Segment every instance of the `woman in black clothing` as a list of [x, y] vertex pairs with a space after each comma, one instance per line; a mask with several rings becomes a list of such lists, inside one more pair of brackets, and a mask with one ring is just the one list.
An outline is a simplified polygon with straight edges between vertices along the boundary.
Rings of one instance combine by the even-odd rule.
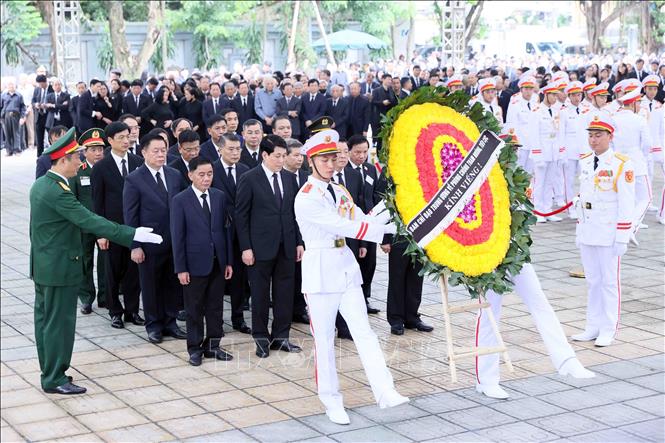
[[171, 92], [167, 86], [161, 86], [155, 95], [155, 101], [148, 106], [142, 113], [141, 117], [143, 121], [147, 121], [152, 125], [151, 128], [160, 128], [168, 130], [172, 123], [174, 116], [171, 107], [171, 99], [170, 101]]
[[184, 118], [190, 121], [192, 125], [192, 129], [198, 133], [201, 141], [202, 142], [208, 139], [208, 136], [205, 125], [203, 121], [201, 93], [197, 88], [193, 87], [189, 84], [184, 85], [184, 97], [180, 102], [179, 117]]
[[97, 96], [93, 104], [93, 110], [100, 113], [96, 115], [97, 123], [99, 127], [104, 127], [118, 118], [118, 107], [117, 100], [113, 100], [109, 93], [108, 87], [102, 82], [99, 87]]

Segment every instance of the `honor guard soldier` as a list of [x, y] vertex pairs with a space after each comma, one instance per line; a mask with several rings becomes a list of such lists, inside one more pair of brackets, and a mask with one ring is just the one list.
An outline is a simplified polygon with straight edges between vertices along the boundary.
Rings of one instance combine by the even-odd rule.
[[[641, 101], [640, 109], [646, 116], [651, 137], [652, 145], [649, 152], [648, 165], [647, 171], [650, 182], [653, 183], [653, 175], [654, 165], [656, 165], [665, 173], [663, 144], [665, 143], [664, 118], [664, 109], [662, 103], [655, 99], [658, 92], [658, 88], [660, 79], [657, 75], [649, 75], [644, 78], [642, 85], [645, 93]], [[657, 210], [658, 208], [651, 206], [650, 210]]]
[[[536, 106], [532, 102], [536, 86], [536, 79], [531, 76], [522, 76], [518, 82], [520, 92], [512, 97], [508, 107], [506, 123], [504, 127], [514, 132], [516, 136], [522, 139], [526, 139], [531, 117], [532, 108]], [[533, 174], [533, 165], [529, 158], [529, 149], [525, 146], [520, 146], [518, 153], [518, 165], [528, 172]]]
[[576, 243], [580, 249], [581, 257], [588, 286], [588, 300], [585, 331], [570, 338], [577, 341], [595, 341], [595, 346], [607, 346], [611, 344], [618, 329], [621, 305], [620, 278], [620, 266], [621, 256], [626, 252], [634, 216], [635, 200], [635, 173], [632, 160], [622, 154], [616, 153], [609, 147], [615, 132], [615, 123], [610, 119], [603, 119], [596, 117], [587, 127], [589, 142], [594, 154], [588, 154], [580, 160], [580, 193], [576, 206], [579, 218], [576, 230]]
[[582, 88], [584, 96], [582, 103], [586, 108], [590, 108], [592, 105], [592, 98], [590, 93], [595, 87], [597, 83], [597, 79], [592, 77], [587, 79], [584, 83]]
[[319, 397], [326, 409], [326, 414], [331, 421], [338, 424], [349, 424], [349, 418], [344, 408], [335, 365], [335, 320], [338, 310], [347, 322], [375, 398], [381, 408], [391, 407], [408, 402], [408, 398], [399, 395], [395, 389], [393, 379], [388, 369], [377, 337], [370, 327], [362, 289], [362, 277], [359, 266], [352, 252], [345, 243], [345, 237], [379, 243], [385, 234], [395, 234], [395, 225], [387, 223], [390, 217], [381, 202], [375, 209], [377, 215], [366, 215], [355, 205], [348, 192], [341, 186], [331, 182], [336, 163], [338, 135], [336, 131], [328, 129], [317, 133], [311, 137], [303, 147], [303, 152], [309, 159], [312, 172], [306, 184], [300, 190], [295, 200], [296, 217], [306, 248], [302, 261], [302, 292], [306, 295], [316, 352], [316, 377]]
[[30, 191], [30, 275], [35, 285], [34, 323], [35, 327], [35, 337], [41, 374], [41, 386], [45, 392], [69, 395], [86, 393], [86, 388], [71, 384], [72, 379], [64, 373], [70, 366], [75, 334], [77, 296], [83, 276], [81, 236], [82, 231], [128, 246], [134, 241], [160, 243], [162, 237], [151, 233], [152, 229], [143, 227], [135, 228], [111, 222], [87, 210], [75, 197], [68, 184], [68, 179], [76, 176], [81, 164], [79, 152], [83, 149], [75, 140], [75, 129], [71, 129], [43, 153], [51, 157], [52, 167], [46, 174], [35, 181]]
[[[74, 195], [86, 209], [93, 211], [91, 176], [93, 165], [103, 158], [105, 145], [105, 132], [99, 128], [91, 128], [79, 137], [78, 144], [84, 147], [84, 160], [79, 169], [76, 176], [69, 179], [69, 185]], [[104, 252], [99, 249], [96, 263], [97, 269], [97, 280], [98, 290], [95, 289], [93, 274], [94, 254], [96, 238], [93, 234], [83, 232], [81, 240], [83, 251], [82, 261], [83, 265], [83, 278], [79, 292], [79, 299], [81, 303], [81, 313], [89, 315], [92, 311], [92, 305], [96, 297], [99, 308], [105, 307], [105, 294]]]
[[626, 81], [625, 79], [615, 84], [612, 88], [612, 92], [614, 95], [614, 99], [610, 102], [604, 106], [603, 110], [604, 109], [612, 115], [614, 115], [619, 109], [621, 105], [619, 104], [618, 100], [623, 94], [623, 87]]
[[463, 79], [461, 74], [455, 74], [449, 78], [445, 85], [448, 88], [451, 94], [452, 93], [464, 89]]
[[492, 77], [479, 80], [479, 95], [472, 101], [471, 105], [476, 101], [482, 104], [485, 111], [491, 113], [496, 119], [499, 125], [503, 126], [503, 119], [502, 110], [497, 101], [496, 84], [496, 79]]
[[634, 89], [618, 99], [622, 106], [614, 116], [614, 125], [616, 130], [613, 140], [613, 147], [616, 152], [623, 154], [631, 159], [634, 168], [635, 184], [635, 210], [633, 218], [633, 233], [631, 241], [637, 244], [635, 236], [640, 228], [647, 228], [642, 221], [652, 200], [651, 189], [647, 173], [647, 162], [651, 141], [646, 119], [639, 114], [641, 96], [640, 89]]

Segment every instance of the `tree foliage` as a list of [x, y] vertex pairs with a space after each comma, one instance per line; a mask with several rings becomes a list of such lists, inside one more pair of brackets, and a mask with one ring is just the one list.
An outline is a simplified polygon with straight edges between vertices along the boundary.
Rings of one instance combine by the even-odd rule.
[[[589, 42], [588, 47], [589, 52], [596, 55], [602, 51], [602, 46], [601, 42], [606, 29], [613, 22], [631, 9], [639, 5], [641, 2], [623, 1], [593, 0], [578, 0], [578, 4], [586, 19], [587, 37]], [[613, 9], [607, 14], [603, 14], [603, 9], [607, 10], [606, 4], [611, 5]]]
[[0, 38], [2, 48], [5, 52], [5, 60], [8, 65], [16, 65], [20, 64], [22, 54], [30, 58], [33, 63], [38, 64], [34, 56], [24, 46], [38, 36], [41, 29], [46, 26], [42, 19], [38, 10], [29, 1], [9, 1], [1, 3], [3, 8]]

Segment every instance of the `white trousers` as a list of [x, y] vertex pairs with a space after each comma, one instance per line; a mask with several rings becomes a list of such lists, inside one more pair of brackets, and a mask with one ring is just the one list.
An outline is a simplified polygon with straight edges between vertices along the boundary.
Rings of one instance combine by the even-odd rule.
[[620, 281], [620, 257], [613, 255], [613, 246], [592, 246], [581, 244], [580, 249], [581, 257], [588, 289], [588, 296], [585, 331], [598, 335], [604, 338], [613, 338], [618, 330], [620, 315], [621, 296]]
[[339, 385], [335, 361], [335, 321], [338, 310], [345, 320], [352, 336], [375, 398], [377, 402], [385, 391], [395, 388], [393, 379], [386, 365], [383, 353], [376, 335], [371, 328], [367, 316], [367, 310], [361, 286], [349, 287], [345, 293], [321, 293], [307, 294], [306, 299], [309, 311], [311, 332], [314, 338], [318, 395], [326, 409], [338, 409], [343, 407], [343, 399], [339, 389]]
[[554, 194], [554, 186], [556, 185], [557, 161], [535, 162], [533, 193], [533, 200], [535, 209], [542, 213], [546, 213], [552, 211], [552, 201]]
[[533, 163], [530, 158], [530, 151], [527, 149], [519, 149], [517, 153], [518, 159], [518, 165], [523, 169], [530, 174], [533, 174]]
[[[560, 323], [554, 311], [544, 293], [532, 264], [525, 264], [520, 273], [512, 278], [514, 285], [515, 291], [527, 307], [549, 353], [552, 363], [557, 370], [568, 360], [575, 357], [575, 353], [568, 342]], [[491, 354], [476, 357], [476, 373], [477, 383], [489, 386], [498, 384], [500, 379], [499, 354]], [[498, 345], [486, 313], [481, 308], [477, 314], [476, 335], [476, 346], [483, 347], [493, 347]], [[491, 308], [498, 326], [500, 320], [502, 301], [502, 296], [489, 290], [486, 294], [487, 301], [491, 303]]]
[[[578, 169], [579, 161], [576, 159], [569, 159], [564, 161], [563, 167], [564, 187], [563, 185], [565, 203], [571, 202], [575, 196], [575, 180], [578, 175]], [[575, 208], [571, 207], [570, 212], [575, 211]]]
[[633, 224], [635, 231], [637, 231], [639, 226], [647, 212], [648, 208], [651, 204], [652, 199], [651, 186], [647, 175], [635, 176], [635, 206]]
[[565, 194], [565, 165], [568, 160], [560, 160], [555, 162], [557, 166], [556, 166], [554, 175], [553, 188], [554, 201], [556, 202], [557, 206], [562, 206], [566, 203]]

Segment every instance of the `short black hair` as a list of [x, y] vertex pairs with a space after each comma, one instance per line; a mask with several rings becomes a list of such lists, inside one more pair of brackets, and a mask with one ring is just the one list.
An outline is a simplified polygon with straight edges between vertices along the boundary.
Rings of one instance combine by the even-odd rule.
[[43, 83], [47, 82], [47, 78], [45, 74], [44, 76], [43, 74], [41, 75], [37, 75], [35, 81], [38, 83]]
[[387, 79], [385, 78], [391, 78], [392, 80], [392, 75], [388, 73], [384, 73], [381, 78], [383, 80]]
[[235, 109], [231, 108], [226, 108], [222, 110], [221, 113], [222, 116], [226, 117], [227, 114], [232, 113], [232, 112], [237, 114], [237, 112]]
[[102, 82], [98, 79], [94, 78], [90, 80], [90, 86], [94, 86], [93, 85], [101, 83]]
[[225, 133], [222, 138], [227, 142], [236, 142], [241, 143], [240, 139], [236, 134], [230, 133]]
[[127, 88], [128, 90], [131, 86], [131, 84], [128, 80], [124, 79], [126, 80], [122, 80], [120, 83], [121, 86]]
[[401, 87], [403, 88], [407, 83], [411, 81], [411, 78], [409, 77], [402, 77], [400, 80]]
[[139, 79], [134, 79], [131, 83], [130, 87], [131, 86], [132, 87], [136, 86], [143, 87], [143, 82]]
[[311, 79], [309, 79], [307, 85], [308, 83], [308, 86], [315, 83], [317, 85], [319, 85], [319, 81], [317, 79], [313, 78]]
[[211, 127], [216, 123], [220, 121], [224, 121], [226, 124], [226, 120], [223, 115], [217, 114], [213, 114], [208, 120], [206, 123], [207, 128]]
[[126, 114], [122, 114], [118, 119], [119, 122], [124, 122], [129, 119], [132, 119], [138, 122], [137, 118], [135, 115], [128, 113], [124, 113]]
[[84, 84], [82, 85], [86, 86], [86, 82], [82, 81], [80, 81], [76, 83], [77, 86], [81, 84]]
[[48, 132], [48, 139], [50, 140], [53, 136], [58, 135], [65, 133], [68, 129], [66, 126], [60, 125], [56, 125], [51, 128]]
[[188, 169], [191, 173], [192, 172], [196, 170], [198, 166], [205, 165], [212, 165], [211, 161], [210, 160], [206, 158], [201, 156], [197, 156], [190, 160], [188, 165]]
[[213, 86], [217, 86], [220, 90], [222, 89], [221, 85], [217, 82], [211, 82], [209, 86], [210, 90]]
[[369, 146], [369, 143], [366, 137], [360, 134], [355, 134], [350, 137], [347, 144], [348, 144], [350, 151], [354, 146], [359, 145], [365, 143]]
[[644, 59], [642, 58], [638, 58], [635, 62], [635, 63], [639, 63], [640, 62], [644, 63]]
[[200, 138], [197, 132], [190, 129], [186, 129], [181, 132], [178, 137], [178, 144], [181, 145], [184, 143], [189, 143], [197, 141], [200, 141]]
[[105, 134], [108, 139], [114, 138], [115, 135], [123, 131], [130, 131], [128, 125], [123, 122], [119, 121], [109, 123], [104, 130]]
[[279, 115], [274, 118], [272, 126], [274, 127], [275, 126], [277, 121], [282, 120], [287, 120], [290, 124], [290, 119], [287, 114], [283, 114]]
[[416, 64], [411, 68], [414, 69], [421, 69], [420, 65]]
[[184, 121], [188, 123], [189, 127], [192, 128], [193, 126], [190, 120], [180, 117], [182, 118], [178, 118], [173, 121], [170, 127], [171, 131], [175, 133], [176, 130], [179, 124]]
[[324, 74], [328, 76], [326, 77], [331, 77], [331, 73], [330, 70], [326, 69], [320, 70], [322, 71], [320, 72]]
[[256, 125], [258, 124], [261, 128], [263, 131], [263, 126], [261, 122], [259, 120], [253, 119], [247, 119], [243, 124], [242, 128], [243, 128], [244, 131], [247, 127]]
[[265, 152], [269, 155], [273, 153], [276, 148], [280, 147], [288, 151], [288, 148], [285, 140], [281, 137], [273, 134], [269, 134], [262, 139], [260, 143], [259, 150], [260, 155]]
[[147, 81], [148, 84], [154, 85], [158, 85], [159, 83], [159, 81], [154, 77], [150, 77]]
[[432, 77], [438, 77], [440, 76], [439, 71], [438, 69], [432, 69], [429, 74], [431, 78]]
[[167, 143], [161, 135], [159, 135], [159, 132], [155, 131], [151, 131], [143, 137], [141, 138], [140, 143], [140, 149], [143, 150], [154, 140], [158, 140], [168, 145]]

